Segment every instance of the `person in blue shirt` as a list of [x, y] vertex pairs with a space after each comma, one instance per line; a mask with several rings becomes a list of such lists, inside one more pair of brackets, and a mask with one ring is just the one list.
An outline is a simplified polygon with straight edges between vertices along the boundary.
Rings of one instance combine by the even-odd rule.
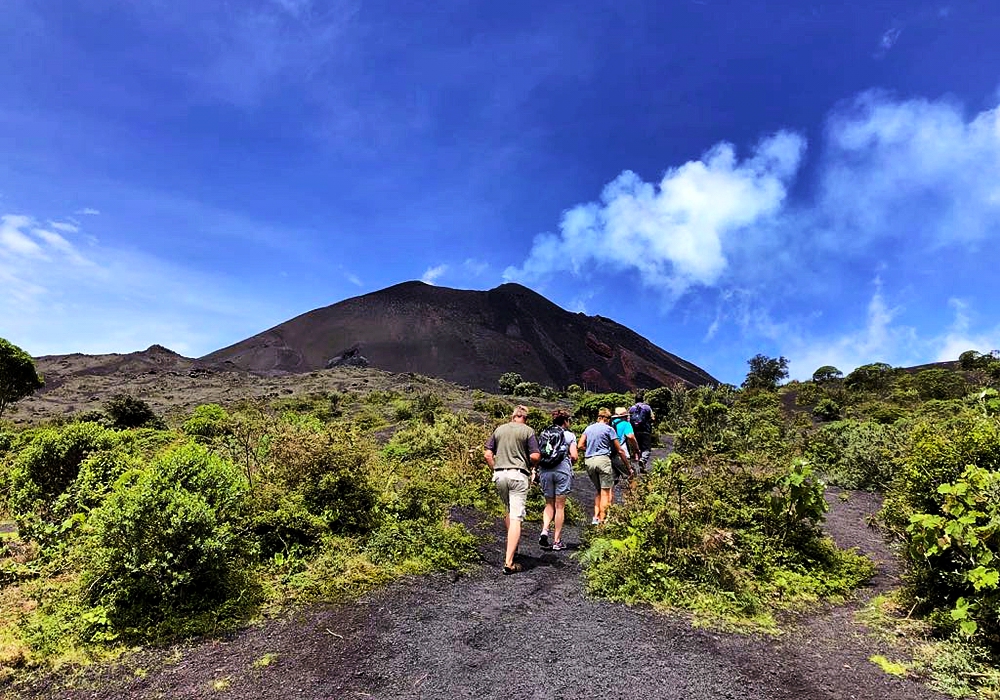
[[608, 408], [603, 407], [599, 409], [597, 421], [586, 428], [578, 442], [578, 449], [584, 451], [585, 463], [588, 475], [595, 487], [595, 498], [592, 524], [596, 525], [604, 522], [608, 505], [610, 505], [614, 482], [611, 455], [616, 453], [627, 465], [629, 457], [622, 448], [616, 432], [610, 425], [611, 413]]

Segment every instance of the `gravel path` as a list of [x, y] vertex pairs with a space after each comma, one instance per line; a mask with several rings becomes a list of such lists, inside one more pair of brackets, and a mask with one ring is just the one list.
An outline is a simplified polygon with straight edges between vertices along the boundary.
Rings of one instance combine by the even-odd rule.
[[[894, 585], [898, 573], [881, 539], [866, 528], [865, 517], [879, 507], [874, 495], [853, 493], [845, 503], [831, 490], [827, 529], [840, 544], [857, 546], [883, 563], [871, 585], [848, 604], [821, 609], [793, 623], [791, 631], [779, 637], [731, 635], [692, 628], [685, 617], [659, 614], [644, 606], [631, 607], [586, 598], [580, 568], [571, 552], [543, 552], [537, 545], [538, 525], [526, 524], [522, 548], [523, 574], [501, 575], [501, 523], [490, 528], [498, 539], [483, 547], [484, 565], [469, 575], [441, 574], [400, 581], [349, 605], [313, 608], [242, 631], [227, 640], [141, 653], [116, 666], [89, 669], [73, 679], [50, 679], [29, 689], [8, 688], [6, 698], [124, 699], [251, 698], [258, 700], [360, 698], [410, 699], [425, 698], [661, 698], [669, 700], [716, 700], [721, 698], [810, 700], [849, 699], [918, 700], [942, 697], [910, 679], [889, 677], [867, 660], [872, 653], [891, 655], [852, 618], [861, 601]], [[574, 494], [583, 504], [592, 502], [592, 490], [585, 476], [575, 479]], [[579, 528], [567, 527], [563, 540], [579, 543]]]

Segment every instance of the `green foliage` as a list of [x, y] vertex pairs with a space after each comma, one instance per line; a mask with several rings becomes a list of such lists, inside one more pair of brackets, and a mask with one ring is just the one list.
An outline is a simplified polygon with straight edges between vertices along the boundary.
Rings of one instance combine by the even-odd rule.
[[894, 378], [894, 370], [889, 364], [877, 362], [860, 366], [848, 374], [845, 380], [845, 386], [849, 389], [857, 391], [865, 391], [879, 393], [883, 393], [890, 389]]
[[506, 372], [499, 378], [498, 383], [499, 390], [502, 394], [513, 395], [517, 385], [523, 382], [523, 380], [520, 374], [515, 372]]
[[941, 400], [963, 398], [969, 389], [969, 385], [960, 373], [945, 369], [928, 369], [918, 372], [912, 379], [920, 398], [924, 401], [934, 399]]
[[830, 365], [826, 365], [819, 368], [813, 373], [812, 378], [813, 382], [820, 383], [824, 383], [837, 380], [843, 377], [843, 373], [835, 367]]
[[115, 432], [93, 423], [72, 423], [63, 428], [49, 428], [38, 431], [27, 445], [15, 457], [9, 474], [10, 484], [9, 506], [13, 514], [19, 517], [36, 514], [47, 520], [52, 514], [54, 501], [77, 479], [81, 466], [88, 457], [114, 447], [120, 441]]
[[8, 406], [30, 395], [44, 386], [44, 380], [37, 374], [34, 362], [30, 355], [17, 346], [0, 337], [0, 419]]
[[483, 397], [475, 400], [473, 404], [473, 410], [486, 414], [487, 418], [500, 419], [511, 416], [514, 407], [509, 403], [501, 399], [494, 397]]
[[106, 624], [127, 637], [143, 637], [169, 630], [187, 615], [203, 614], [245, 595], [253, 586], [246, 574], [251, 552], [248, 540], [241, 534], [246, 485], [233, 465], [195, 445], [182, 446], [158, 458], [145, 470], [132, 471], [118, 480], [111, 494], [90, 518], [91, 535], [82, 579], [89, 604], [106, 612]]
[[837, 402], [830, 398], [824, 398], [817, 402], [813, 410], [813, 415], [819, 419], [825, 421], [831, 421], [839, 419], [841, 410], [840, 406]]
[[767, 391], [775, 391], [782, 380], [788, 377], [788, 361], [785, 357], [771, 358], [762, 354], [757, 354], [747, 362], [750, 369], [742, 385], [743, 388]]
[[103, 409], [109, 420], [111, 427], [118, 429], [136, 428], [148, 425], [157, 426], [162, 424], [148, 403], [127, 394], [118, 394], [107, 401], [104, 405]]
[[204, 404], [195, 408], [190, 418], [184, 422], [182, 428], [185, 433], [202, 441], [211, 441], [225, 435], [228, 429], [227, 422], [230, 416], [223, 407], [217, 404]]
[[855, 421], [851, 420], [825, 425], [807, 438], [804, 450], [820, 472], [833, 484], [853, 489], [883, 489], [887, 487], [896, 471], [896, 464], [904, 448], [905, 437], [901, 428], [872, 421]]
[[783, 469], [760, 465], [740, 467], [715, 459], [693, 464], [677, 457], [656, 463], [654, 473], [641, 483], [635, 495], [613, 514], [582, 556], [590, 592], [625, 601], [640, 600], [692, 608], [719, 618], [744, 619], [768, 615], [770, 610], [845, 592], [871, 574], [873, 565], [857, 555], [841, 552], [820, 536], [817, 526], [825, 509], [822, 483], [813, 477], [809, 463], [800, 460]]
[[575, 416], [592, 422], [596, 419], [600, 408], [607, 408], [612, 411], [619, 406], [629, 407], [633, 402], [627, 394], [618, 393], [592, 394], [588, 393], [579, 397], [573, 411]]
[[548, 390], [540, 384], [536, 382], [530, 382], [522, 381], [515, 385], [513, 389], [510, 393], [516, 396], [527, 397], [527, 396], [540, 397], [546, 394]]

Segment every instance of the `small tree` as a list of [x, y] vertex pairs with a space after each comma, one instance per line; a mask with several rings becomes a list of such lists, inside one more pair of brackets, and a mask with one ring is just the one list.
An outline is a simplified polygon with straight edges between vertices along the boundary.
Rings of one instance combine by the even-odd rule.
[[104, 410], [109, 418], [112, 427], [119, 429], [135, 428], [150, 425], [158, 426], [158, 418], [147, 402], [127, 394], [119, 394], [114, 396], [105, 403]]
[[44, 386], [44, 380], [37, 374], [34, 362], [30, 356], [24, 350], [0, 337], [0, 419], [8, 406], [32, 394]]
[[523, 382], [523, 380], [520, 374], [515, 372], [509, 372], [502, 374], [498, 381], [499, 390], [504, 394], [510, 395], [514, 393], [515, 387]]
[[819, 368], [813, 373], [812, 378], [815, 383], [823, 383], [833, 381], [843, 377], [843, 373], [835, 367], [830, 365], [826, 365]]
[[785, 357], [771, 358], [760, 353], [747, 361], [750, 368], [742, 387], [746, 389], [757, 389], [769, 391], [775, 391], [780, 381], [788, 377], [788, 361]]

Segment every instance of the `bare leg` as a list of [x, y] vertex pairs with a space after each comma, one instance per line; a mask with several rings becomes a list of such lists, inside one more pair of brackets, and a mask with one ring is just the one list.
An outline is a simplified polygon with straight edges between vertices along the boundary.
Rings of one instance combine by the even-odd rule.
[[598, 516], [602, 523], [605, 519], [607, 510], [612, 501], [611, 496], [613, 489], [601, 489], [600, 493], [598, 497], [599, 511], [600, 515]]
[[566, 496], [556, 496], [554, 500], [555, 515], [554, 518], [554, 541], [559, 542], [561, 541], [561, 532], [564, 521], [564, 515]]
[[507, 538], [506, 547], [505, 566], [509, 567], [513, 564], [514, 558], [518, 545], [521, 533], [521, 520], [509, 516], [505, 516], [505, 524], [507, 528]]
[[[555, 514], [557, 512], [556, 499], [550, 499], [546, 496], [546, 504], [543, 513], [543, 521], [542, 530], [547, 532]], [[556, 532], [558, 533], [559, 524], [558, 523]]]
[[601, 516], [602, 491], [598, 489], [595, 494], [594, 505], [594, 513], [593, 517], [600, 520]]

